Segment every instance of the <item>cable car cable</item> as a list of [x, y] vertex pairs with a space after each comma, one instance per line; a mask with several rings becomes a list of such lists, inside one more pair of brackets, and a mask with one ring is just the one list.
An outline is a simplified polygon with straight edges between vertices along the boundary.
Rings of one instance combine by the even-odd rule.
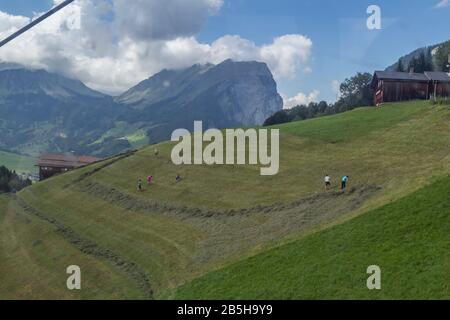
[[62, 9], [70, 4], [76, 0], [66, 0], [46, 13], [36, 19], [26, 26], [22, 28], [13, 34], [2, 41], [0, 43], [0, 47], [2, 47], [8, 43], [24, 33], [51, 16]]

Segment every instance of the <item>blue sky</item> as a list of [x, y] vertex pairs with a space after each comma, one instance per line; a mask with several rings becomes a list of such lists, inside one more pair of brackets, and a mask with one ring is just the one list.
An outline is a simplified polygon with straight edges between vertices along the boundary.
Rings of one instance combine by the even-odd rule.
[[[287, 96], [293, 96], [300, 92], [307, 94], [317, 89], [320, 93], [318, 99], [333, 101], [336, 97], [331, 84], [333, 80], [341, 81], [359, 71], [372, 72], [376, 69], [382, 69], [395, 62], [399, 57], [420, 47], [437, 43], [450, 39], [450, 6], [435, 7], [441, 0], [347, 0], [343, 1], [333, 0], [226, 0], [217, 14], [210, 16], [196, 36], [200, 42], [210, 43], [225, 35], [236, 35], [254, 42], [259, 46], [271, 43], [274, 38], [288, 34], [299, 34], [308, 37], [313, 43], [309, 64], [311, 72], [300, 72], [292, 77], [278, 79], [279, 91]], [[0, 0], [0, 10], [9, 14], [31, 16], [34, 12], [48, 10], [53, 2], [49, 0]], [[367, 8], [371, 3], [381, 7], [382, 30], [369, 31], [366, 26]]]
[[[237, 34], [260, 43], [268, 42], [275, 36], [288, 33], [297, 33], [307, 35], [313, 42], [313, 50], [312, 73], [298, 77], [295, 81], [281, 81], [280, 86], [289, 96], [299, 91], [307, 93], [317, 88], [321, 93], [320, 98], [332, 101], [334, 95], [330, 90], [330, 83], [334, 80], [341, 81], [358, 71], [372, 72], [376, 69], [382, 69], [395, 62], [401, 56], [421, 47], [450, 40], [450, 7], [435, 9], [434, 6], [440, 1], [434, 0], [348, 0], [344, 1], [330, 0], [294, 0], [260, 1], [255, 6], [255, 1], [235, 0], [225, 5], [218, 16], [209, 19], [206, 26], [200, 35], [201, 39], [210, 40], [222, 33]], [[378, 4], [382, 11], [382, 31], [369, 31], [366, 26], [367, 7], [372, 4]]]

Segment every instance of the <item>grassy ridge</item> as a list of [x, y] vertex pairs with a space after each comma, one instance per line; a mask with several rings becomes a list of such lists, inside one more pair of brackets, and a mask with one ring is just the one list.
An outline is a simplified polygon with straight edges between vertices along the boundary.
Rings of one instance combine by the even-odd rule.
[[[61, 267], [52, 262], [68, 247], [80, 261], [89, 260], [89, 264], [100, 263], [92, 269], [111, 268], [116, 276], [108, 288], [123, 288], [120, 294], [129, 297], [148, 298], [147, 290], [150, 286], [156, 298], [165, 297], [180, 285], [215, 270], [325, 227], [394, 201], [445, 175], [450, 174], [450, 153], [449, 149], [450, 109], [441, 106], [435, 108], [424, 101], [389, 105], [381, 109], [363, 108], [339, 115], [279, 126], [281, 131], [280, 174], [270, 177], [259, 176], [259, 166], [175, 166], [170, 162], [171, 143], [156, 145], [160, 152], [158, 156], [154, 155], [154, 147], [144, 148], [129, 156], [105, 161], [44, 181], [22, 191], [14, 198], [8, 200], [9, 216], [32, 216], [42, 222], [42, 229], [33, 230], [34, 224], [23, 224], [21, 233], [10, 227], [9, 238], [16, 234], [21, 240], [27, 231], [33, 241], [40, 238], [42, 233], [56, 234], [58, 241], [49, 242], [48, 260], [30, 263], [29, 270], [46, 270], [47, 274], [59, 274]], [[355, 192], [344, 194], [337, 192], [337, 178], [343, 174], [351, 175], [350, 185], [355, 188]], [[141, 193], [136, 190], [137, 178], [145, 178], [150, 173], [156, 180]], [[335, 189], [327, 194], [323, 192], [322, 178], [325, 173], [332, 175]], [[82, 292], [85, 297], [98, 297], [104, 283], [98, 280], [98, 286]], [[41, 297], [53, 297], [56, 284], [50, 282], [48, 292], [39, 287]], [[5, 280], [9, 288], [19, 288], [24, 276], [19, 272], [19, 281]], [[13, 256], [13, 249], [4, 242], [1, 248], [5, 255]], [[4, 271], [12, 274], [18, 272], [11, 263], [2, 265]], [[96, 283], [96, 272], [84, 275], [87, 282]], [[176, 184], [175, 177], [178, 172], [183, 176], [182, 182]], [[0, 286], [0, 298], [10, 293]], [[31, 288], [36, 292], [37, 283], [32, 283]], [[27, 249], [28, 242], [20, 244]], [[110, 295], [108, 289], [102, 297]]]
[[398, 123], [405, 121], [416, 115], [423, 113], [424, 106], [428, 106], [428, 102], [420, 101], [406, 103], [386, 104], [384, 108], [359, 108], [349, 112], [338, 114], [334, 116], [311, 119], [307, 121], [288, 123], [277, 127], [282, 128], [283, 132], [290, 133], [300, 137], [310, 139], [313, 144], [328, 143], [334, 144], [349, 141], [353, 141], [358, 138], [369, 138], [374, 131], [377, 132], [395, 127]]
[[[287, 245], [274, 249], [207, 275], [179, 288], [172, 298], [183, 299], [353, 299], [450, 299], [450, 256], [448, 252], [450, 245], [450, 198], [448, 194], [450, 187], [450, 176], [395, 202], [372, 211], [348, 222]], [[369, 291], [366, 286], [366, 267], [374, 264], [380, 266], [382, 273], [382, 290]]]

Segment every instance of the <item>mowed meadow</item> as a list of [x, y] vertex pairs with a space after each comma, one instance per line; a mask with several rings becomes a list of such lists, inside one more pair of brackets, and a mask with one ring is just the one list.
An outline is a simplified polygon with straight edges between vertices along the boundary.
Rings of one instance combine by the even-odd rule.
[[[450, 176], [394, 202], [371, 211], [350, 221], [285, 245], [268, 250], [255, 256], [210, 273], [179, 288], [171, 299], [450, 299], [450, 256], [448, 252], [450, 245], [450, 198], [447, 193], [450, 188]], [[367, 267], [377, 265], [381, 272], [381, 290], [367, 290], [366, 281], [371, 273], [367, 274]]]
[[[278, 271], [286, 270], [285, 286], [268, 291], [263, 271], [246, 264], [278, 251], [310, 237], [335, 242], [334, 236], [344, 236], [374, 225], [365, 214], [414, 196], [419, 190], [450, 174], [450, 108], [443, 106], [433, 106], [424, 101], [384, 105], [383, 109], [361, 108], [341, 114], [277, 126], [280, 130], [280, 172], [274, 176], [260, 176], [260, 166], [239, 166], [173, 165], [170, 156], [173, 144], [167, 143], [147, 147], [41, 182], [17, 194], [0, 196], [0, 267], [1, 273], [0, 298], [102, 299], [127, 298], [157, 299], [168, 298], [226, 298], [330, 297], [312, 286], [295, 295], [298, 282], [288, 281], [293, 275], [300, 256], [307, 265], [309, 258], [316, 263], [332, 263], [319, 253], [315, 256], [319, 244], [295, 247], [298, 257], [289, 253], [268, 259], [268, 263], [276, 262]], [[400, 220], [408, 221], [408, 210], [399, 205], [384, 221], [388, 234], [404, 234], [397, 227]], [[82, 271], [83, 290], [67, 291], [65, 267], [78, 264]], [[235, 291], [236, 283], [225, 283], [221, 269], [231, 279], [259, 280], [253, 291]], [[331, 297], [365, 297], [336, 281], [328, 284], [335, 293]], [[350, 188], [345, 194], [338, 190], [339, 178], [344, 174], [350, 176]], [[333, 177], [333, 189], [325, 193], [322, 181], [325, 173]], [[322, 274], [304, 273], [305, 283], [315, 283]], [[448, 208], [443, 206], [442, 228], [448, 221]], [[144, 180], [144, 191], [138, 192], [136, 186], [139, 177]], [[145, 179], [149, 175], [155, 176], [152, 185], [146, 186]], [[440, 291], [431, 290], [429, 297], [440, 297]], [[437, 253], [443, 252], [440, 248], [447, 243], [445, 239], [438, 244]], [[358, 250], [363, 250], [368, 243], [358, 241]], [[380, 242], [393, 245], [388, 238], [380, 238]], [[178, 173], [183, 178], [179, 183], [174, 180]], [[435, 255], [433, 263], [439, 263], [439, 255]], [[222, 289], [211, 290], [215, 283]], [[356, 243], [346, 241], [345, 246], [351, 246]]]

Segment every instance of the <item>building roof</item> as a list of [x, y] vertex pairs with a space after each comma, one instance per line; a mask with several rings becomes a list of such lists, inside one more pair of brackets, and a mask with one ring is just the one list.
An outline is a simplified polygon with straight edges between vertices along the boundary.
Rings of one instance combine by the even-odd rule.
[[376, 71], [375, 73], [375, 77], [381, 80], [391, 80], [410, 81], [427, 82], [429, 81], [428, 77], [425, 74], [419, 73], [397, 72], [385, 71]]
[[43, 154], [38, 158], [37, 166], [44, 167], [68, 168], [75, 168], [83, 166], [102, 160], [102, 159], [94, 157], [86, 156], [78, 156], [70, 154], [56, 154], [46, 153], [48, 154]]
[[425, 72], [425, 74], [429, 80], [434, 81], [446, 82], [450, 82], [450, 76], [448, 73], [442, 72]]

